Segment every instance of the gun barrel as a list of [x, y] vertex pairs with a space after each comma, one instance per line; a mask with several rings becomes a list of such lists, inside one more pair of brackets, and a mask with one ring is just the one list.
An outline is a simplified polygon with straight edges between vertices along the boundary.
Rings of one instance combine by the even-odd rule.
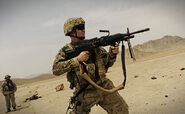
[[99, 32], [109, 32], [109, 30], [99, 30]]
[[143, 32], [151, 30], [149, 29], [151, 28], [147, 28], [145, 29], [144, 29], [130, 33], [129, 35], [131, 35]]

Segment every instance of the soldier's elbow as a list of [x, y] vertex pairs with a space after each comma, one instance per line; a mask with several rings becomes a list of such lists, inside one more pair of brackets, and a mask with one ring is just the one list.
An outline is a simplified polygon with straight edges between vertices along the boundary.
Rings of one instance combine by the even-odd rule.
[[58, 76], [59, 76], [63, 74], [64, 74], [64, 72], [57, 70], [53, 70], [53, 75]]
[[53, 75], [58, 76], [60, 75], [60, 73], [58, 69], [57, 69], [54, 65], [52, 70], [53, 74]]
[[57, 71], [53, 71], [53, 75], [58, 76], [60, 75]]

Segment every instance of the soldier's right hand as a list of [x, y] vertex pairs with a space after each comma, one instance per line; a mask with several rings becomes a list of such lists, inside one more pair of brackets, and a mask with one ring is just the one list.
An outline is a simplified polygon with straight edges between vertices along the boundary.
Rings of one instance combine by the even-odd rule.
[[80, 62], [87, 61], [89, 59], [90, 53], [88, 51], [84, 51], [82, 52], [77, 56], [77, 60]]

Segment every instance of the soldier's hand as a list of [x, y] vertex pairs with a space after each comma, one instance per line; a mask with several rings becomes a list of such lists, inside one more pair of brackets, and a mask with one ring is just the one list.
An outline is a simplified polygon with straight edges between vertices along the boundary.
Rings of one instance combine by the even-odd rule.
[[3, 91], [3, 95], [6, 96], [6, 95]]
[[87, 61], [89, 58], [90, 53], [88, 51], [84, 51], [82, 52], [77, 56], [77, 60], [80, 62]]
[[117, 55], [119, 52], [119, 44], [114, 45], [116, 46], [110, 46], [109, 51], [109, 52]]

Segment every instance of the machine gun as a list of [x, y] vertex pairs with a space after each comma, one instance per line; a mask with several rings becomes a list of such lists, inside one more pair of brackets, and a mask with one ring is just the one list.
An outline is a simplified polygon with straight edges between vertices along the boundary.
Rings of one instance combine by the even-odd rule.
[[86, 73], [82, 74], [82, 77], [88, 81], [91, 84], [97, 88], [110, 93], [117, 91], [124, 88], [126, 83], [126, 75], [125, 58], [125, 47], [123, 41], [126, 41], [128, 44], [128, 46], [131, 58], [135, 61], [136, 60], [134, 55], [132, 47], [130, 41], [130, 39], [136, 37], [133, 35], [144, 32], [151, 30], [148, 28], [144, 29], [133, 32], [130, 33], [128, 27], [127, 29], [127, 33], [119, 33], [111, 35], [109, 35], [110, 32], [107, 30], [100, 30], [100, 32], [106, 32], [109, 34], [107, 36], [103, 36], [99, 38], [94, 38], [85, 40], [81, 40], [73, 43], [73, 49], [68, 49], [62, 50], [65, 52], [67, 60], [77, 56], [83, 51], [91, 51], [96, 48], [100, 46], [104, 46], [113, 45], [113, 46], [117, 43], [119, 44], [121, 41], [122, 45], [122, 51], [121, 55], [122, 61], [122, 67], [123, 71], [124, 79], [123, 83], [117, 87], [110, 90], [105, 89], [99, 86], [88, 77]]
[[[134, 34], [141, 33], [147, 31], [149, 31], [149, 28], [148, 28], [141, 30], [130, 33], [128, 28], [127, 27], [127, 32], [128, 33], [124, 34], [119, 33], [111, 35], [108, 34], [107, 36], [103, 36], [99, 38], [96, 37], [96, 38], [89, 39], [85, 40], [81, 40], [77, 42], [73, 43], [74, 48], [72, 49], [68, 49], [64, 50], [64, 51], [67, 56], [66, 60], [67, 59], [70, 59], [77, 56], [83, 51], [90, 51], [97, 47], [102, 46], [115, 45], [117, 43], [124, 42], [122, 41], [127, 41], [128, 43], [129, 51], [132, 59], [133, 58], [135, 60], [134, 54], [132, 48], [130, 41], [131, 38], [134, 38]], [[100, 30], [100, 32], [106, 32], [110, 33], [109, 32], [108, 30]]]

